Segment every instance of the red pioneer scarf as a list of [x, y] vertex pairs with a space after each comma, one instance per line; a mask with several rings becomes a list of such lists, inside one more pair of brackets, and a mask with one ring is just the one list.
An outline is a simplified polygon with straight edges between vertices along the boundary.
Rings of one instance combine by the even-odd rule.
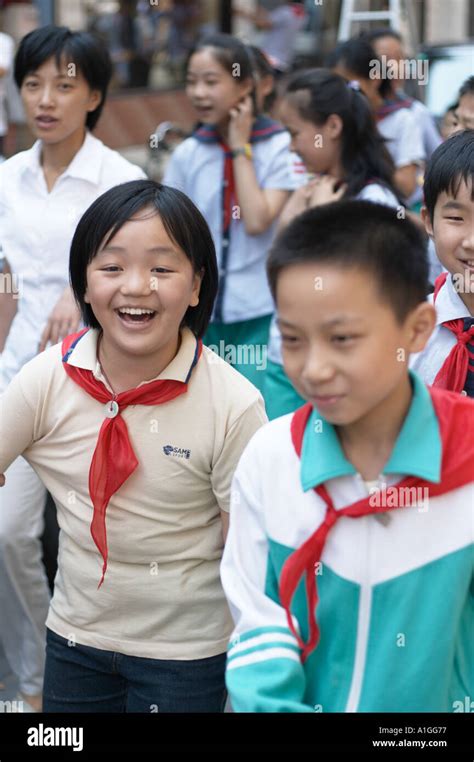
[[[433, 386], [456, 392], [462, 391], [466, 382], [469, 362], [469, 351], [467, 345], [474, 337], [474, 325], [465, 331], [463, 318], [447, 321], [441, 324], [453, 333], [457, 340], [444, 362], [433, 382]], [[445, 283], [448, 275], [445, 271], [435, 281], [434, 297], [433, 302], [435, 303], [440, 290]]]
[[62, 342], [63, 367], [68, 376], [88, 394], [98, 401], [104, 403], [110, 412], [101, 425], [89, 472], [89, 491], [93, 506], [93, 516], [91, 526], [91, 535], [103, 559], [102, 577], [98, 586], [102, 585], [107, 567], [108, 551], [105, 519], [107, 506], [112, 496], [116, 493], [137, 467], [138, 462], [129, 438], [127, 426], [121, 414], [129, 405], [156, 405], [168, 402], [187, 391], [189, 377], [201, 354], [202, 342], [198, 339], [194, 359], [186, 382], [174, 380], [155, 380], [133, 389], [112, 396], [103, 383], [95, 378], [92, 371], [69, 365], [67, 361], [72, 350], [79, 340], [89, 329], [85, 329], [78, 333], [67, 336]]
[[[407, 477], [390, 488], [390, 503], [397, 503], [392, 507], [383, 506], [383, 489], [381, 493], [381, 507], [370, 505], [371, 495], [337, 511], [323, 483], [313, 489], [324, 501], [327, 508], [324, 521], [318, 528], [286, 561], [282, 569], [279, 584], [280, 600], [286, 611], [289, 626], [303, 652], [302, 657], [303, 663], [319, 642], [319, 630], [315, 616], [318, 599], [316, 584], [315, 564], [321, 559], [328, 533], [332, 527], [341, 516], [355, 518], [370, 514], [383, 513], [402, 506], [407, 506], [406, 495], [412, 496], [413, 492], [399, 493], [401, 488], [427, 488], [429, 497], [440, 495], [473, 481], [474, 441], [472, 426], [474, 419], [474, 403], [470, 399], [441, 390], [430, 388], [430, 393], [439, 423], [442, 443], [441, 483], [437, 484], [415, 477]], [[309, 638], [306, 644], [297, 632], [293, 623], [290, 606], [295, 592], [303, 576], [305, 578], [308, 612]], [[291, 425], [291, 434], [294, 447], [300, 458], [305, 429], [313, 407], [307, 403], [294, 413]], [[471, 425], [467, 422], [471, 416]]]

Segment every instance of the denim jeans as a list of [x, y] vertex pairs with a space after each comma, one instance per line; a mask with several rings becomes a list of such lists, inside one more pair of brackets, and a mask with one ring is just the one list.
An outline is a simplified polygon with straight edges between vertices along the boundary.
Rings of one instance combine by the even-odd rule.
[[194, 660], [163, 660], [137, 657], [77, 644], [69, 646], [67, 640], [48, 629], [43, 701], [43, 712], [139, 712], [144, 713], [165, 712], [223, 712], [227, 696], [225, 686], [225, 670], [226, 654]]

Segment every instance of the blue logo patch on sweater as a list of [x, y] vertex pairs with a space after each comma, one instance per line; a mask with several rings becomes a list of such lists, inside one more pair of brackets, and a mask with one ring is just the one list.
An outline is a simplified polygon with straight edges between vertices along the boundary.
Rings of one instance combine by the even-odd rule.
[[171, 445], [167, 445], [163, 447], [164, 455], [183, 458], [188, 459], [190, 458], [191, 450], [184, 448], [175, 447]]

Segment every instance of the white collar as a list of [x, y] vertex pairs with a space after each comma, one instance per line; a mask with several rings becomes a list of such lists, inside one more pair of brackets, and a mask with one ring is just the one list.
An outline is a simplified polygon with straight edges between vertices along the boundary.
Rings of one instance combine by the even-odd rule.
[[452, 280], [452, 275], [448, 274], [445, 282], [438, 293], [435, 304], [437, 316], [436, 324], [439, 325], [447, 321], [472, 317], [467, 307], [462, 300], [459, 294], [455, 289]]
[[[85, 180], [95, 185], [99, 184], [102, 161], [102, 153], [103, 143], [86, 130], [86, 135], [83, 144], [61, 176]], [[42, 141], [38, 139], [27, 153], [24, 169], [38, 176], [43, 171], [40, 161]]]

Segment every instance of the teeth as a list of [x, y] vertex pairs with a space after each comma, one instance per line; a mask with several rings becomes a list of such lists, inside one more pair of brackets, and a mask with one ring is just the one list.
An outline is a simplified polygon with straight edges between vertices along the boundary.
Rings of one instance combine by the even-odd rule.
[[120, 308], [118, 312], [133, 315], [154, 314], [154, 310], [145, 309], [141, 309], [125, 307], [126, 308]]

